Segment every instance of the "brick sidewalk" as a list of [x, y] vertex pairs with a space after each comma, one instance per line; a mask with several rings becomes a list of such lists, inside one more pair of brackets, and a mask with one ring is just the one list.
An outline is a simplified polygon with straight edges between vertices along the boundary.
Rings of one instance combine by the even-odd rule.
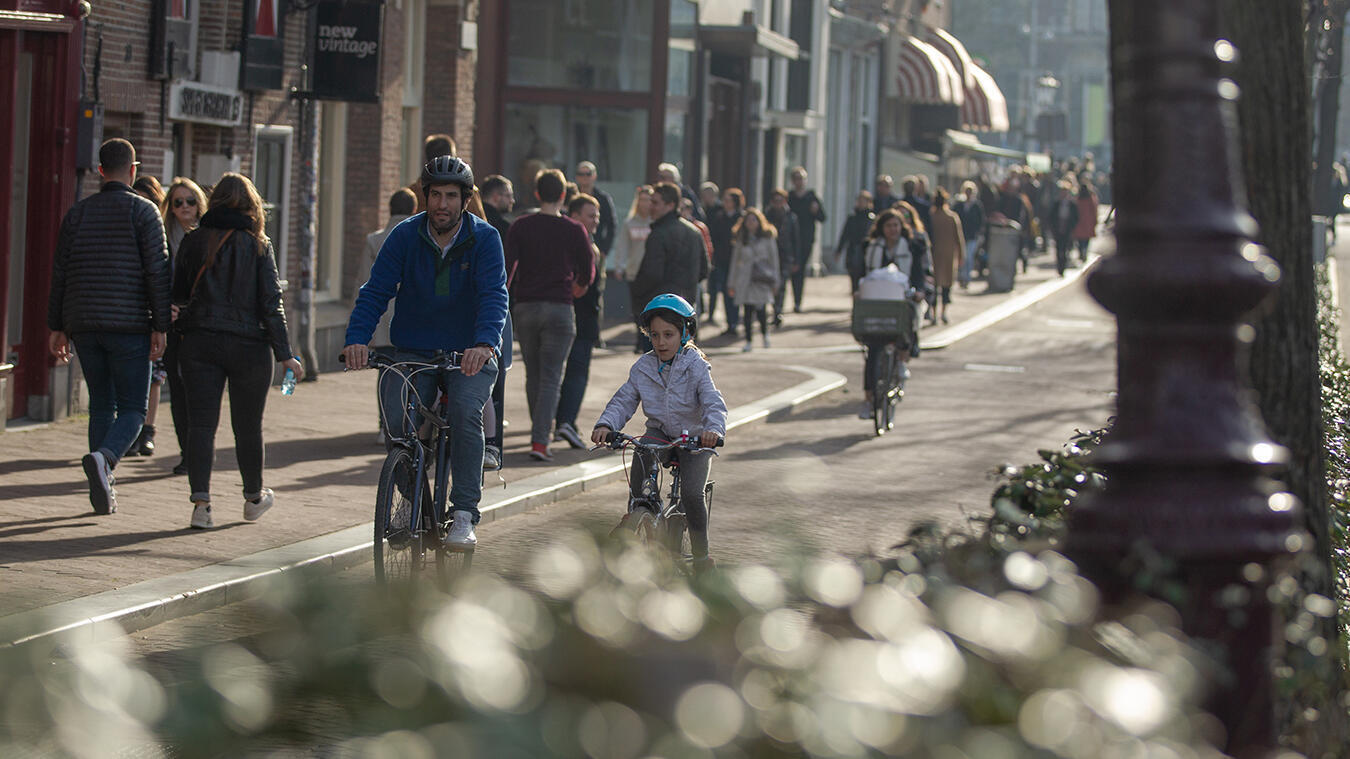
[[[187, 530], [190, 508], [186, 478], [169, 473], [178, 458], [166, 407], [161, 414], [160, 452], [152, 458], [128, 457], [118, 468], [119, 513], [102, 518], [92, 513], [79, 460], [86, 450], [86, 418], [80, 417], [44, 427], [0, 435], [0, 609], [10, 614], [190, 570], [369, 522], [383, 449], [375, 442], [374, 372], [324, 375], [317, 382], [302, 383], [292, 398], [273, 391], [263, 425], [268, 457], [265, 481], [277, 491], [277, 506], [256, 524], [245, 523], [231, 432], [223, 421], [218, 437], [213, 481], [215, 530]], [[791, 351], [847, 345], [850, 301], [845, 277], [808, 279], [805, 313], [788, 315], [784, 328], [772, 334], [774, 353], [790, 364]], [[747, 361], [734, 354], [741, 341], [714, 336], [701, 342], [713, 353], [714, 376], [732, 408], [800, 383], [803, 375], [761, 360]], [[523, 392], [523, 366], [517, 363], [507, 383], [507, 449], [505, 477], [512, 482], [586, 459], [587, 454], [555, 445], [555, 465], [538, 464], [528, 460], [528, 419]], [[597, 352], [580, 421], [587, 428], [615, 388], [622, 382], [632, 361], [631, 329], [620, 326], [605, 331], [612, 347]], [[1055, 276], [1052, 263], [1040, 256], [1012, 294], [982, 295], [983, 283], [972, 284], [969, 294], [956, 292], [951, 309], [954, 325]]]

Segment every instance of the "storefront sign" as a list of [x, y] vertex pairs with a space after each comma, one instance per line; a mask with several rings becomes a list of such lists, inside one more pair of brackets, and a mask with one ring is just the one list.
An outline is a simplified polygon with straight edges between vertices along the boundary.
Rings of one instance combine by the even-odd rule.
[[226, 126], [234, 126], [241, 123], [243, 108], [243, 96], [241, 91], [194, 82], [180, 82], [169, 85], [169, 119]]
[[365, 102], [378, 102], [380, 89], [379, 68], [383, 3], [371, 2], [322, 0], [312, 13], [313, 55], [311, 66], [313, 96], [320, 99]]

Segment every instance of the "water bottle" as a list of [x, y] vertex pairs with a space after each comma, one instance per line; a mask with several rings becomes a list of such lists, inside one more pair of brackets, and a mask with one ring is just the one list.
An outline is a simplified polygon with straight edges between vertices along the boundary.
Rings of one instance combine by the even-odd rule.
[[296, 386], [296, 377], [293, 369], [287, 366], [281, 386], [281, 391], [283, 395], [292, 395]]

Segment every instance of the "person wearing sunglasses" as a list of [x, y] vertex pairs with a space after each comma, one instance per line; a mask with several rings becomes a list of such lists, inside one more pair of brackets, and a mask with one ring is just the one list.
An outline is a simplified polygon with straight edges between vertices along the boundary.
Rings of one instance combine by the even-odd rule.
[[[168, 382], [170, 393], [170, 409], [180, 453], [180, 460], [173, 470], [174, 474], [187, 475], [186, 455], [188, 434], [190, 427], [187, 408], [187, 390], [179, 374], [178, 358], [181, 333], [176, 329], [170, 329], [162, 366], [156, 366], [153, 376], [146, 422], [134, 450], [145, 456], [153, 454], [156, 414], [163, 383]], [[170, 258], [171, 272], [175, 266], [182, 241], [186, 235], [197, 227], [207, 207], [205, 192], [192, 179], [175, 176], [160, 206]]]

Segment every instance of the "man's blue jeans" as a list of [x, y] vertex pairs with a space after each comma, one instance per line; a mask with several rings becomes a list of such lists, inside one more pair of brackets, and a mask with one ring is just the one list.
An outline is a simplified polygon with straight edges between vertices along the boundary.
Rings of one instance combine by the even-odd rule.
[[[413, 392], [423, 405], [433, 409], [438, 388], [448, 397], [448, 418], [451, 425], [449, 463], [451, 482], [449, 497], [450, 511], [461, 510], [469, 512], [476, 524], [480, 519], [481, 482], [484, 450], [483, 409], [491, 394], [498, 372], [498, 359], [492, 358], [472, 377], [457, 371], [440, 373], [432, 370], [415, 373], [406, 384], [392, 371], [382, 370], [379, 379], [381, 404], [393, 438], [409, 434], [395, 425], [410, 423], [413, 435], [421, 422], [420, 414], [412, 420], [406, 420], [405, 407], [406, 392]], [[398, 361], [428, 361], [430, 354], [395, 349], [393, 358]]]
[[132, 334], [101, 332], [82, 332], [71, 336], [89, 392], [89, 451], [102, 451], [110, 466], [115, 466], [139, 435], [146, 416], [150, 383], [150, 333]]

